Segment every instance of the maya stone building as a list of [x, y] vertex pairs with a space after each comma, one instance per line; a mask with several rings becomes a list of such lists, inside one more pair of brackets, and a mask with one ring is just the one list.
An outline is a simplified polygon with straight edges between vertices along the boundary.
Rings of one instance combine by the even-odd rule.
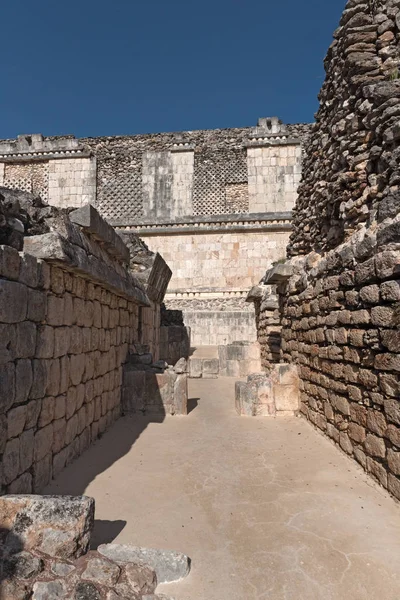
[[248, 128], [79, 139], [69, 136], [52, 138], [39, 135], [26, 135], [0, 143], [0, 186], [35, 193], [54, 207], [79, 207], [87, 203], [94, 205], [105, 219], [119, 231], [139, 233], [152, 251], [160, 252], [174, 273], [164, 302], [168, 309], [182, 311], [185, 325], [192, 328], [192, 345], [225, 345], [239, 340], [256, 341], [256, 331], [253, 307], [244, 301], [247, 293], [271, 264], [284, 258], [291, 228], [291, 211], [294, 206], [301, 177], [302, 148], [309, 135], [310, 125], [284, 125], [276, 118], [261, 118], [256, 127]]

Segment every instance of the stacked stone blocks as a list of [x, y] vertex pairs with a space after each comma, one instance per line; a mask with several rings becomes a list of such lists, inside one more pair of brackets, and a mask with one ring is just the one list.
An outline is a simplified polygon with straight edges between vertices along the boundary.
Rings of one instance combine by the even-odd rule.
[[2, 489], [14, 493], [37, 491], [45, 486], [62, 468], [85, 450], [119, 415], [122, 371], [129, 345], [137, 331], [138, 306], [131, 302], [62, 269], [5, 246], [0, 248], [1, 266], [0, 293], [1, 336], [0, 347], [2, 395], [1, 416]]

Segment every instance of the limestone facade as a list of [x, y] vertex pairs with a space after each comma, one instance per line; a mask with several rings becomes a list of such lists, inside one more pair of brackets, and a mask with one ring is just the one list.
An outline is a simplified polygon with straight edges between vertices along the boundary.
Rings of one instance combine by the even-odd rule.
[[[302, 151], [310, 132], [309, 124], [285, 125], [275, 118], [260, 118], [256, 127], [203, 131], [76, 139], [72, 137], [44, 138], [40, 135], [23, 136], [0, 143], [0, 185], [21, 189], [40, 195], [44, 200], [58, 207], [81, 206], [88, 202], [95, 205], [103, 217], [121, 233], [135, 232], [145, 239], [151, 250], [164, 255], [173, 272], [173, 278], [166, 299], [167, 306], [183, 312], [186, 325], [191, 327], [196, 344], [216, 344], [255, 339], [254, 323], [249, 322], [248, 309], [234, 308], [228, 337], [223, 329], [228, 317], [220, 315], [221, 297], [229, 307], [230, 294], [237, 293], [243, 298], [271, 264], [283, 257], [291, 229], [291, 210], [295, 203], [301, 171]], [[195, 301], [190, 307], [186, 301], [192, 299], [208, 302], [207, 310], [198, 312]], [[186, 299], [183, 305], [179, 307], [179, 298]], [[205, 322], [213, 322], [212, 328], [205, 326]], [[245, 326], [238, 328], [241, 318]]]

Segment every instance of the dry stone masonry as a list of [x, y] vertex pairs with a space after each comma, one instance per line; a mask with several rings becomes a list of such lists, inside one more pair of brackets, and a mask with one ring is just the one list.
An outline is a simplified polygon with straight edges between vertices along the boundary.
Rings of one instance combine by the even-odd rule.
[[[160, 256], [147, 252], [147, 266], [138, 276], [137, 271], [142, 265], [115, 232], [89, 204], [72, 212], [40, 208], [41, 234], [24, 237], [24, 220], [27, 227], [32, 219], [11, 193], [14, 216], [5, 216], [5, 232], [15, 231], [15, 219], [21, 234], [17, 246], [23, 243], [23, 252], [9, 245], [0, 246], [0, 380], [1, 384], [0, 423], [1, 491], [11, 493], [27, 493], [39, 491], [68, 464], [85, 450], [121, 413], [123, 371], [135, 343], [157, 354], [159, 341], [160, 307], [172, 272]], [[180, 392], [181, 404], [185, 406], [185, 382], [164, 392], [166, 404], [174, 404], [174, 391]], [[5, 192], [3, 205], [10, 212], [10, 196]], [[159, 394], [157, 386], [153, 384], [152, 393]], [[148, 403], [154, 403], [152, 396], [148, 393]]]
[[[281, 334], [281, 360], [297, 367], [300, 379], [301, 413], [333, 440], [396, 497], [400, 499], [400, 203], [399, 131], [400, 84], [399, 80], [400, 0], [375, 1], [349, 0], [325, 61], [326, 79], [320, 94], [320, 106], [304, 162], [303, 178], [294, 212], [293, 229], [288, 248], [289, 262], [276, 266], [262, 281], [278, 290]], [[260, 338], [264, 340], [268, 332], [262, 316]]]

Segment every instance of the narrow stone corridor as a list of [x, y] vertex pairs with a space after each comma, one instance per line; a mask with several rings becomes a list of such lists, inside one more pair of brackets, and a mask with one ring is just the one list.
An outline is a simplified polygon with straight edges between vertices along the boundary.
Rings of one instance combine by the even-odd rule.
[[54, 481], [44, 493], [91, 495], [96, 499], [96, 527], [94, 536], [97, 543], [116, 541], [151, 547], [173, 549], [188, 554], [192, 560], [192, 571], [187, 579], [176, 584], [160, 586], [160, 591], [180, 600], [363, 600], [371, 599], [398, 600], [400, 596], [400, 506], [374, 483], [367, 475], [304, 420], [295, 418], [261, 419], [238, 417], [234, 409], [234, 379], [221, 378], [217, 380], [191, 380], [189, 391], [191, 413], [186, 417], [169, 417], [157, 424], [135, 416], [121, 419], [96, 443]]

